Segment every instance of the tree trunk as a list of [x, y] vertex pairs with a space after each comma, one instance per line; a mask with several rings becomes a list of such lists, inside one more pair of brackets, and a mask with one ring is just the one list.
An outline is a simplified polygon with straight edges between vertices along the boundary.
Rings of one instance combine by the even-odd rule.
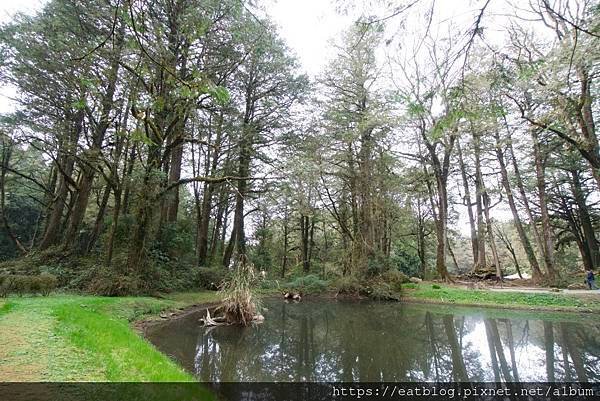
[[495, 268], [496, 272], [497, 280], [502, 281], [503, 277], [496, 245], [494, 236], [493, 231], [493, 225], [490, 216], [490, 200], [487, 191], [483, 185], [484, 194], [483, 195], [484, 211], [486, 222], [486, 230], [488, 235], [488, 239], [490, 244], [490, 248], [492, 252]]
[[557, 275], [554, 264], [554, 251], [553, 236], [547, 204], [547, 200], [545, 174], [545, 161], [541, 151], [541, 147], [537, 131], [535, 129], [531, 130], [533, 142], [538, 194], [543, 232], [543, 247], [544, 257], [548, 278], [551, 283], [555, 281]]
[[480, 139], [480, 135], [476, 133], [473, 133], [474, 150], [475, 158], [475, 171], [476, 193], [477, 226], [478, 255], [475, 269], [486, 269], [487, 267], [486, 247], [485, 230], [486, 224], [484, 220], [484, 200], [485, 192], [481, 167], [480, 156], [481, 150]]
[[301, 215], [300, 218], [301, 244], [301, 251], [303, 270], [304, 274], [308, 274], [310, 270], [310, 256], [311, 228], [310, 217], [306, 215]]
[[106, 210], [110, 196], [111, 189], [110, 185], [107, 184], [104, 190], [103, 195], [95, 221], [90, 238], [86, 246], [87, 252], [90, 252], [93, 248], [100, 234]]
[[4, 135], [2, 133], [2, 156], [0, 168], [1, 168], [0, 175], [0, 213], [5, 230], [8, 236], [19, 252], [23, 255], [27, 254], [28, 252], [14, 233], [11, 228], [6, 215], [5, 206], [5, 190], [6, 174], [10, 164], [10, 159], [12, 152], [12, 143], [9, 143], [10, 139], [6, 140]]
[[472, 208], [472, 203], [469, 184], [467, 176], [461, 148], [460, 141], [457, 141], [457, 150], [463, 185], [465, 193], [464, 196], [464, 203], [467, 208], [468, 215], [470, 227], [471, 244], [472, 248], [473, 262], [473, 268], [477, 267], [478, 255], [479, 254], [478, 247], [477, 234], [474, 216]]
[[585, 243], [589, 252], [588, 256], [591, 263], [591, 268], [594, 269], [600, 266], [600, 252], [598, 244], [587, 205], [580, 178], [580, 173], [576, 170], [571, 170], [572, 186], [572, 191], [577, 205], [579, 218], [583, 233]]
[[504, 154], [501, 147], [499, 133], [495, 131], [496, 147], [496, 154], [500, 167], [501, 179], [513, 218], [513, 224], [515, 227], [519, 236], [520, 241], [527, 256], [532, 272], [532, 280], [537, 283], [541, 280], [542, 274], [533, 248], [525, 231], [518, 212], [508, 176]]
[[[202, 198], [201, 214], [198, 223], [197, 253], [198, 257], [198, 266], [205, 266], [208, 252], [208, 234], [209, 230], [210, 214], [212, 210], [212, 201], [214, 190], [216, 186], [214, 183], [205, 183]], [[209, 174], [212, 178], [216, 175], [220, 154], [222, 135], [222, 130], [223, 116], [221, 112], [219, 117], [218, 126], [217, 124], [215, 143], [213, 144], [212, 157]]]
[[106, 260], [105, 262], [107, 266], [111, 266], [113, 256], [115, 240], [121, 209], [121, 191], [116, 189], [114, 191], [114, 201], [113, 216], [110, 230], [107, 242], [106, 251]]
[[[516, 182], [522, 204], [523, 204], [529, 220], [532, 233], [539, 252], [543, 255], [543, 242], [528, 200], [528, 196], [520, 172], [517, 161], [517, 158], [512, 145], [512, 139], [509, 134], [508, 141], [508, 148], [511, 154], [511, 159]], [[540, 276], [540, 280], [544, 277], [540, 268]], [[536, 272], [532, 270], [532, 280], [536, 280], [533, 276]]]
[[91, 147], [83, 156], [86, 160], [81, 167], [82, 174], [79, 182], [75, 205], [72, 210], [69, 223], [64, 240], [65, 248], [69, 248], [78, 242], [77, 237], [87, 209], [95, 175], [96, 175], [95, 166], [100, 163], [103, 142], [110, 124], [110, 114], [114, 107], [114, 97], [117, 87], [120, 65], [121, 55], [123, 47], [125, 31], [125, 23], [121, 22], [116, 36], [113, 42], [114, 47], [109, 68], [106, 74], [107, 78], [107, 87], [101, 101], [101, 115], [95, 127], [91, 143]]
[[69, 183], [72, 179], [71, 176], [73, 172], [74, 160], [73, 156], [79, 139], [83, 130], [83, 112], [79, 111], [74, 117], [74, 128], [70, 136], [61, 141], [59, 151], [59, 158], [56, 162], [56, 166], [59, 175], [57, 192], [53, 200], [50, 213], [46, 227], [46, 231], [40, 243], [39, 248], [43, 251], [58, 242], [64, 209], [67, 204], [69, 191]]
[[[181, 168], [184, 148], [183, 143], [179, 143], [172, 149], [171, 159], [169, 169], [169, 183], [173, 183], [178, 182], [181, 177]], [[171, 190], [171, 194], [169, 194], [167, 204], [167, 222], [172, 223], [176, 222], [179, 208], [179, 187], [177, 186]]]
[[[285, 278], [286, 271], [288, 259], [289, 237], [288, 218], [289, 220], [288, 213], [288, 207], [286, 202], [285, 206], [283, 225], [283, 251], [282, 264], [281, 279]], [[287, 203], [287, 198], [286, 201]]]

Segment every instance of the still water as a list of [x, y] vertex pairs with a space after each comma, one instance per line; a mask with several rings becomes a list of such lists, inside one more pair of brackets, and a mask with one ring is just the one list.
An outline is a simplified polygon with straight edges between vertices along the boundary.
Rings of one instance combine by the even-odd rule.
[[305, 301], [296, 304], [275, 300], [263, 301], [265, 323], [246, 328], [224, 326], [209, 328], [201, 327], [198, 322], [201, 312], [152, 327], [146, 335], [153, 344], [203, 381], [217, 382], [258, 381], [370, 381], [591, 381], [600, 381], [600, 320], [594, 315], [564, 319], [559, 316], [477, 309], [450, 309], [431, 306], [350, 301]]

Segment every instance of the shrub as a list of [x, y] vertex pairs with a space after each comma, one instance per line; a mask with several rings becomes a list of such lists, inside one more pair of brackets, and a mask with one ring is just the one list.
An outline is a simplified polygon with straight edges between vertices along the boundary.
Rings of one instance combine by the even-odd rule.
[[32, 276], [20, 275], [13, 275], [11, 280], [10, 287], [10, 291], [17, 294], [18, 296], [22, 296], [27, 293], [31, 293], [33, 289], [33, 281]]
[[393, 269], [387, 271], [381, 275], [381, 279], [392, 287], [393, 290], [397, 291], [401, 291], [402, 284], [409, 283], [410, 281], [409, 277], [403, 273], [398, 270]]
[[222, 285], [227, 276], [227, 271], [224, 269], [210, 268], [200, 267], [197, 275], [197, 279], [198, 285], [202, 288], [212, 290], [218, 290]]
[[95, 273], [86, 290], [96, 295], [111, 296], [121, 296], [139, 294], [142, 290], [141, 280], [138, 277], [126, 275], [109, 268], [103, 267], [99, 267], [95, 269]]
[[22, 297], [25, 294], [37, 294], [39, 293], [45, 296], [49, 295], [51, 291], [55, 289], [57, 285], [57, 281], [56, 277], [50, 274], [45, 273], [38, 276], [24, 275], [4, 275], [0, 276], [0, 297], [5, 297], [12, 293]]
[[4, 298], [7, 297], [10, 291], [9, 290], [10, 284], [9, 280], [9, 276], [5, 274], [1, 275], [0, 276], [0, 298]]
[[309, 274], [309, 275], [297, 278], [287, 284], [288, 289], [299, 291], [305, 294], [317, 293], [325, 291], [329, 282], [319, 279], [319, 277], [313, 274]]
[[43, 296], [47, 296], [54, 290], [55, 290], [58, 284], [58, 280], [56, 276], [48, 273], [41, 273], [37, 278], [39, 291]]
[[357, 294], [362, 290], [362, 285], [357, 277], [352, 275], [349, 275], [340, 277], [334, 281], [333, 286], [338, 293], [345, 294]]
[[201, 288], [199, 281], [199, 276], [198, 267], [194, 264], [180, 263], [173, 261], [165, 264], [151, 264], [149, 267], [149, 277], [153, 277], [151, 282], [148, 283], [147, 287], [152, 290], [161, 292], [182, 291]]
[[373, 282], [370, 288], [369, 297], [376, 300], [396, 300], [396, 301], [400, 299], [399, 292], [395, 291], [392, 285], [386, 282], [381, 281], [377, 281]]

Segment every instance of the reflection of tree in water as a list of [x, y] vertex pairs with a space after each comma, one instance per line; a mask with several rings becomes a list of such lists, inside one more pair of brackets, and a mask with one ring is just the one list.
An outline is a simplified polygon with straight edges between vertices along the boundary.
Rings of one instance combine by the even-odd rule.
[[[260, 325], [243, 329], [236, 327], [217, 327], [206, 331], [197, 327], [168, 332], [170, 340], [156, 344], [166, 352], [182, 361], [185, 367], [191, 366], [201, 381], [473, 381], [498, 380], [507, 381], [532, 380], [599, 380], [600, 350], [598, 326], [534, 320], [480, 318], [472, 315], [455, 315], [391, 303], [385, 304], [346, 302], [305, 302], [293, 305], [273, 300], [267, 303], [266, 321]], [[164, 347], [174, 347], [178, 342], [188, 351], [192, 331], [196, 350], [182, 358], [182, 350], [171, 352]]]

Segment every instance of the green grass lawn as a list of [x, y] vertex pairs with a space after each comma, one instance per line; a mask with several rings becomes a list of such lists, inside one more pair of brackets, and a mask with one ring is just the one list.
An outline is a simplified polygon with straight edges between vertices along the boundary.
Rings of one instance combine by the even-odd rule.
[[461, 289], [441, 285], [439, 289], [429, 284], [423, 284], [405, 286], [405, 296], [410, 299], [452, 304], [480, 306], [491, 306], [530, 309], [569, 311], [600, 311], [600, 295], [594, 294], [579, 296], [562, 294], [513, 292], [507, 292]]
[[13, 297], [0, 301], [0, 381], [125, 381], [129, 382], [194, 381], [193, 377], [143, 339], [131, 326], [131, 322], [147, 316], [155, 315], [164, 310], [170, 310], [194, 304], [217, 301], [217, 294], [213, 292], [174, 294], [164, 299], [133, 297], [114, 298], [70, 295], [56, 295], [48, 297]]

